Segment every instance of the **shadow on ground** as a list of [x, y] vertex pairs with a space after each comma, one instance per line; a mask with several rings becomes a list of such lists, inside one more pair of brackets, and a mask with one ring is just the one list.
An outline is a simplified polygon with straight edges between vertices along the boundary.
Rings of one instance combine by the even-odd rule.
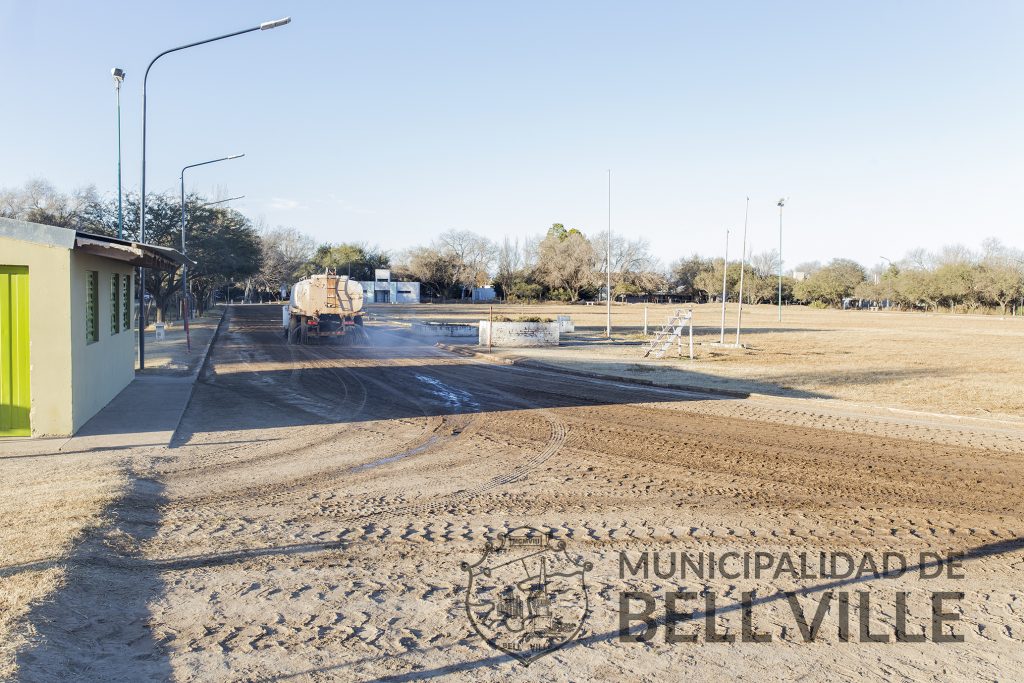
[[59, 562], [38, 563], [4, 570], [25, 570], [63, 564], [67, 569], [64, 585], [50, 598], [34, 607], [27, 617], [35, 631], [28, 646], [17, 654], [18, 678], [24, 681], [72, 680], [77, 681], [162, 681], [173, 679], [168, 657], [163, 645], [155, 641], [149, 622], [148, 604], [159, 597], [163, 590], [158, 567], [141, 558], [141, 546], [158, 531], [159, 508], [165, 501], [162, 485], [153, 480], [133, 477], [128, 492], [107, 511], [109, 526], [88, 533], [69, 557]]

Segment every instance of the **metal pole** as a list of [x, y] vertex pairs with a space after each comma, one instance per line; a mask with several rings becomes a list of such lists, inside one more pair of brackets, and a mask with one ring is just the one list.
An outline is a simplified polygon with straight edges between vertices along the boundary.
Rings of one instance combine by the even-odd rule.
[[646, 305], [644, 308], [644, 314], [643, 333], [645, 336], [648, 335], [648, 308]]
[[488, 352], [490, 352], [492, 347], [493, 321], [493, 305], [489, 306], [489, 307], [487, 344]]
[[609, 168], [608, 173], [608, 224], [606, 248], [606, 337], [611, 339], [611, 299], [612, 295], [611, 284], [611, 263], [610, 259], [611, 255], [611, 172]]
[[115, 77], [116, 89], [117, 111], [117, 129], [118, 151], [117, 179], [118, 187], [118, 239], [123, 239], [123, 222], [122, 199], [122, 156], [121, 133], [121, 120], [120, 93], [121, 85], [124, 75], [120, 77]]
[[782, 235], [783, 213], [783, 208], [785, 203], [785, 199], [778, 200], [779, 214], [779, 261], [778, 284], [778, 321], [782, 323], [782, 284], [783, 272], [782, 249]]
[[747, 197], [746, 204], [744, 226], [744, 233], [741, 254], [741, 274], [738, 295], [738, 312], [736, 334], [736, 346], [740, 347], [740, 339], [743, 301], [743, 289], [745, 265], [745, 251], [749, 211], [749, 197]]
[[[187, 259], [182, 265], [182, 287], [183, 309], [183, 324], [186, 337], [187, 352], [191, 351], [190, 341], [189, 318], [187, 276]], [[181, 174], [181, 240], [182, 254], [186, 256], [186, 241], [185, 232], [186, 228], [184, 182], [184, 168]]]
[[728, 246], [729, 242], [729, 231], [727, 228], [726, 236], [725, 252], [723, 266], [723, 275], [721, 325], [720, 344], [725, 344], [726, 307], [727, 287]]
[[[185, 197], [184, 174], [187, 169], [233, 159], [244, 157], [244, 153], [183, 166], [180, 176], [181, 198], [181, 253], [187, 256], [186, 241], [186, 210]], [[191, 352], [190, 340], [189, 309], [188, 269], [186, 260], [182, 267], [183, 326], [185, 330], [187, 351]], [[230, 200], [220, 200], [202, 205], [207, 206], [222, 203]]]
[[[259, 30], [268, 30], [289, 23], [291, 18], [266, 22], [254, 27], [175, 47], [164, 51], [160, 53], [150, 61], [144, 75], [142, 102], [142, 142], [141, 165], [140, 220], [139, 242], [145, 244], [146, 183], [146, 166], [147, 96], [148, 75], [155, 62], [162, 57], [170, 53]], [[140, 311], [139, 338], [139, 362], [140, 370], [144, 369], [145, 359], [145, 347], [144, 268], [140, 265], [138, 296]]]
[[692, 312], [692, 308], [689, 314], [688, 322], [689, 334], [689, 359], [692, 361], [694, 358], [694, 348], [693, 333]]

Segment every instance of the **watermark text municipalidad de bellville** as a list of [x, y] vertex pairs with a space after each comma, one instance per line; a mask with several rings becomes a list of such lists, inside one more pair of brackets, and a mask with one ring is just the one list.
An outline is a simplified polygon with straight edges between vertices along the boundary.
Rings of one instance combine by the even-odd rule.
[[[839, 642], [953, 643], [964, 641], [964, 634], [955, 628], [960, 618], [957, 603], [965, 597], [961, 591], [922, 589], [906, 590], [878, 586], [886, 580], [908, 577], [916, 581], [963, 580], [962, 554], [925, 551], [912, 555], [896, 552], [854, 554], [845, 552], [796, 553], [763, 551], [707, 553], [653, 552], [619, 553], [619, 579], [665, 580], [672, 586], [661, 591], [622, 590], [619, 597], [619, 639], [623, 642], [648, 643], [660, 636], [668, 644], [687, 643], [772, 642], [772, 634], [759, 628], [756, 614], [781, 604], [788, 610], [801, 639], [807, 642], [833, 639]], [[730, 590], [728, 598], [714, 590], [678, 589], [681, 583], [724, 581], [790, 582], [796, 587], [786, 590], [740, 591], [738, 601]], [[740, 629], [723, 629], [718, 618], [739, 611]], [[879, 625], [878, 615], [883, 612], [893, 615], [887, 628]]]

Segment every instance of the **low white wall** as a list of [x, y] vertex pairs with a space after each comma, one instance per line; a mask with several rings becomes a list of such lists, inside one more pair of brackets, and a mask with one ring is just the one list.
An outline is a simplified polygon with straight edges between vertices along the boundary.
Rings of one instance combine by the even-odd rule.
[[432, 323], [414, 322], [411, 326], [412, 332], [419, 336], [440, 338], [443, 337], [478, 337], [478, 330], [476, 324], [462, 323]]
[[485, 320], [479, 322], [479, 333], [478, 344], [486, 346], [490, 337], [490, 345], [494, 347], [516, 347], [557, 346], [559, 342], [559, 322], [540, 323], [536, 322], [494, 322], [492, 334], [492, 324]]
[[574, 324], [570, 316], [566, 315], [558, 315], [557, 320], [560, 333], [570, 333], [574, 332]]

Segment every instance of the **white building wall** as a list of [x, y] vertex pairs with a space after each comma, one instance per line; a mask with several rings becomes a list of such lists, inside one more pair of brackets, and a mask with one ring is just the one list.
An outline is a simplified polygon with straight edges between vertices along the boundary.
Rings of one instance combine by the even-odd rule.
[[487, 346], [490, 337], [490, 345], [494, 347], [517, 347], [558, 346], [560, 337], [558, 322], [541, 323], [533, 322], [496, 322], [492, 324], [486, 320], [480, 320], [479, 326], [478, 344]]

